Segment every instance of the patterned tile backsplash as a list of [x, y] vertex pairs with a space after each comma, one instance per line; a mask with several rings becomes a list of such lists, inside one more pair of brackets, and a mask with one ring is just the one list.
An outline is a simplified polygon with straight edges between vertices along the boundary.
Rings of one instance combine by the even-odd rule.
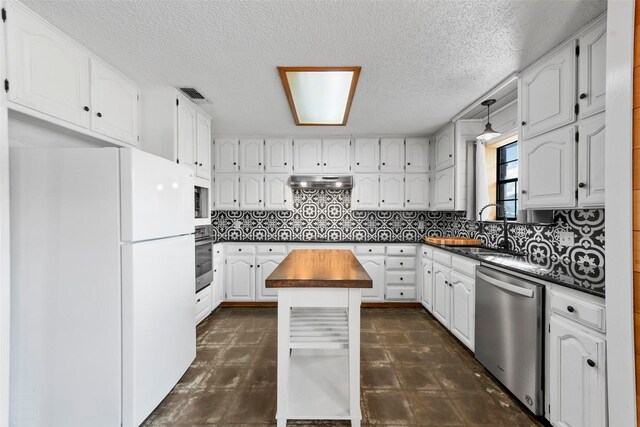
[[[477, 222], [466, 220], [464, 212], [369, 211], [351, 211], [350, 206], [350, 192], [329, 190], [293, 190], [293, 211], [212, 211], [212, 232], [214, 241], [307, 241], [418, 242], [425, 236], [459, 236], [479, 238], [487, 245], [495, 246], [502, 237], [502, 223], [486, 223], [482, 232]], [[512, 224], [508, 226], [512, 246], [530, 254], [563, 262], [571, 261], [579, 264], [605, 267], [604, 240], [604, 209], [590, 210], [559, 210], [554, 213], [554, 226]], [[573, 232], [575, 243], [573, 247], [560, 247], [558, 232]]]

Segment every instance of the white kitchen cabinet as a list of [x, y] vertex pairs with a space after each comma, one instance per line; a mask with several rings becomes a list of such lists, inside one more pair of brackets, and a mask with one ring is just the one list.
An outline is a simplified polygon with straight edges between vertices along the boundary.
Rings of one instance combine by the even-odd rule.
[[215, 175], [214, 180], [214, 207], [218, 210], [234, 210], [239, 208], [239, 178], [237, 174], [222, 174], [220, 173]]
[[406, 138], [405, 144], [406, 160], [405, 171], [408, 173], [427, 173], [429, 170], [429, 140], [426, 138], [414, 138]]
[[212, 311], [212, 286], [208, 286], [195, 294], [195, 319], [196, 325], [206, 318]]
[[450, 289], [449, 285], [451, 272], [450, 268], [442, 266], [434, 261], [432, 270], [433, 272], [433, 306], [432, 313], [436, 319], [440, 321], [446, 328], [450, 329], [450, 324], [449, 322], [450, 316], [449, 312], [450, 308]]
[[373, 288], [362, 288], [362, 302], [384, 302], [385, 274], [385, 256], [358, 256], [357, 258], [373, 281]]
[[238, 172], [239, 142], [237, 138], [220, 138], [215, 140], [214, 145], [214, 171], [217, 173]]
[[579, 37], [579, 47], [580, 51], [578, 59], [578, 68], [579, 72], [578, 81], [578, 85], [580, 117], [584, 118], [592, 115], [604, 110], [605, 106], [606, 84], [606, 42], [607, 36], [606, 21], [603, 20]]
[[239, 170], [243, 173], [260, 173], [264, 171], [264, 139], [240, 139], [239, 144]]
[[598, 427], [607, 425], [606, 406], [606, 381], [605, 340], [599, 336], [588, 332], [570, 321], [561, 319], [556, 316], [552, 315], [550, 321], [549, 405], [550, 419], [551, 423], [556, 426], [571, 426]]
[[406, 174], [404, 178], [405, 180], [405, 208], [408, 210], [428, 210], [429, 206], [429, 177], [425, 174]]
[[578, 205], [581, 207], [603, 207], [605, 200], [605, 120], [604, 113], [596, 115], [580, 121], [578, 127], [579, 136], [578, 149]]
[[266, 210], [286, 210], [292, 205], [292, 197], [290, 188], [288, 184], [289, 175], [283, 174], [266, 174], [264, 177], [264, 206]]
[[354, 184], [352, 192], [352, 208], [355, 210], [376, 210], [379, 208], [380, 200], [380, 188], [379, 175], [375, 174], [356, 174], [354, 177]]
[[12, 3], [5, 4], [9, 18], [7, 22], [7, 76], [10, 86], [8, 94], [9, 100], [55, 118], [86, 128], [90, 128], [90, 57], [88, 53], [56, 29], [22, 6]]
[[293, 143], [294, 171], [295, 174], [316, 174], [322, 172], [322, 141], [319, 139], [295, 139]]
[[287, 138], [283, 138], [277, 139], [273, 138], [265, 140], [264, 155], [265, 173], [277, 173], [281, 174], [290, 173], [292, 169], [292, 141]]
[[576, 87], [576, 41], [572, 40], [554, 53], [535, 64], [523, 72], [519, 82], [520, 117], [522, 121], [520, 136], [521, 140], [527, 140], [533, 137], [569, 124], [575, 121]]
[[[223, 270], [224, 260], [221, 258], [217, 258], [214, 254], [213, 271], [212, 294], [212, 310], [214, 309], [222, 303], [224, 299], [224, 291]], [[213, 247], [217, 246], [217, 244]]]
[[375, 173], [379, 172], [380, 166], [380, 143], [379, 138], [356, 138], [354, 145], [355, 145], [354, 150], [355, 160], [354, 171], [357, 173]]
[[434, 138], [435, 150], [435, 162], [434, 160], [435, 171], [441, 171], [454, 166], [455, 162], [454, 154], [455, 152], [455, 125], [451, 123], [447, 125], [436, 134]]
[[197, 139], [196, 148], [196, 160], [197, 164], [196, 171], [197, 176], [207, 180], [211, 180], [211, 147], [212, 143], [211, 124], [211, 117], [199, 110], [197, 112], [197, 124], [196, 135]]
[[262, 209], [264, 206], [263, 196], [264, 198], [264, 178], [262, 174], [239, 174], [239, 181], [240, 188], [239, 193], [239, 206], [241, 210], [253, 210]]
[[472, 350], [474, 349], [475, 309], [475, 280], [465, 275], [452, 271], [450, 278], [450, 297], [451, 301], [450, 322], [450, 330], [455, 336]]
[[278, 296], [277, 288], [266, 288], [265, 282], [268, 277], [284, 259], [286, 255], [266, 255], [262, 256], [257, 256], [255, 260], [256, 270], [256, 301], [277, 301], [277, 294]]
[[432, 176], [434, 193], [433, 202], [433, 210], [450, 210], [454, 209], [455, 173], [455, 167], [450, 167], [450, 168], [437, 172]]
[[422, 257], [422, 275], [421, 279], [422, 287], [422, 296], [421, 296], [423, 305], [429, 312], [433, 311], [433, 261], [426, 257]]
[[381, 162], [380, 171], [384, 173], [400, 173], [404, 172], [405, 156], [405, 146], [403, 138], [382, 138], [380, 142], [380, 160]]
[[543, 209], [576, 207], [576, 157], [575, 126], [567, 126], [519, 143], [519, 180], [521, 207], [527, 209], [536, 208]]
[[235, 255], [233, 256], [228, 256], [225, 261], [225, 271], [224, 275], [225, 283], [225, 301], [255, 301], [255, 257], [252, 255]]
[[139, 141], [138, 128], [139, 92], [136, 86], [111, 69], [100, 62], [92, 59], [91, 64], [91, 129], [99, 133], [133, 145], [138, 145]]
[[194, 104], [190, 102], [184, 97], [180, 95], [178, 107], [177, 139], [178, 147], [178, 163], [182, 164], [189, 167], [195, 172], [197, 163], [195, 158], [197, 139], [196, 135], [197, 131], [197, 111]]
[[380, 177], [380, 208], [383, 210], [400, 210], [404, 208], [404, 174], [382, 174]]
[[348, 138], [326, 138], [322, 140], [322, 170], [324, 173], [347, 174], [351, 172], [351, 140]]

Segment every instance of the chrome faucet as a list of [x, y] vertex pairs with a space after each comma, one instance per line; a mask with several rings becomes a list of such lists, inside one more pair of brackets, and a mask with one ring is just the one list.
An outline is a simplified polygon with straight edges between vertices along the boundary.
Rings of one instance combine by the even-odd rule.
[[479, 212], [479, 221], [480, 232], [482, 232], [484, 223], [482, 220], [482, 215], [483, 211], [489, 207], [494, 206], [498, 209], [498, 208], [502, 210], [503, 216], [503, 240], [498, 245], [504, 249], [508, 251], [510, 250], [510, 244], [508, 238], [507, 216], [505, 208], [502, 205], [495, 203], [484, 205]]

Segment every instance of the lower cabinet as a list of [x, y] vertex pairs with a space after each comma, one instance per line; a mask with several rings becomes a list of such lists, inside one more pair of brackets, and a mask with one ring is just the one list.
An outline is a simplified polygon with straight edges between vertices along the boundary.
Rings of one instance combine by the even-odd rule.
[[256, 263], [256, 301], [277, 301], [277, 296], [278, 292], [276, 288], [266, 288], [265, 282], [268, 277], [284, 259], [286, 255], [267, 255], [263, 256], [257, 256], [255, 261]]
[[385, 256], [358, 256], [359, 261], [371, 278], [373, 282], [373, 288], [362, 289], [362, 302], [384, 302], [384, 290], [385, 268]]
[[423, 305], [429, 312], [433, 312], [433, 273], [432, 275], [433, 264], [432, 260], [428, 259], [427, 257], [423, 257], [421, 267], [421, 282], [422, 286], [421, 295], [421, 300]]
[[220, 305], [224, 299], [223, 265], [223, 259], [217, 259], [214, 255], [213, 270], [213, 281], [211, 286], [212, 288], [212, 310]]
[[432, 313], [445, 327], [449, 328], [449, 322], [450, 294], [449, 290], [450, 274], [450, 268], [442, 266], [437, 263], [433, 263], [433, 306]]
[[211, 285], [196, 293], [195, 298], [196, 298], [195, 305], [195, 318], [196, 324], [200, 323], [203, 320], [211, 313], [212, 309], [212, 287]]
[[225, 261], [225, 270], [224, 274], [225, 284], [225, 301], [255, 301], [255, 257], [252, 255], [235, 255], [233, 256], [228, 256]]

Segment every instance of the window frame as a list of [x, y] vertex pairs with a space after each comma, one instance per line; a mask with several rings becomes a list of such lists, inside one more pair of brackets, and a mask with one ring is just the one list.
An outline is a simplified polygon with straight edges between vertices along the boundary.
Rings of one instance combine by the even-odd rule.
[[[519, 200], [518, 195], [518, 179], [519, 177], [507, 179], [500, 179], [501, 166], [516, 162], [517, 164], [519, 161], [518, 155], [515, 160], [501, 162], [502, 154], [505, 151], [510, 147], [518, 144], [518, 140], [515, 140], [496, 149], [496, 188], [495, 197], [496, 203], [504, 207], [504, 202], [515, 202], [515, 217], [506, 216], [508, 221], [513, 221], [517, 220], [517, 216]], [[514, 183], [515, 187], [514, 198], [505, 199], [500, 197], [500, 190], [504, 185]], [[496, 209], [495, 216], [497, 220], [502, 220], [505, 218], [500, 209]], [[505, 209], [504, 214], [507, 214]], [[519, 170], [519, 163], [518, 168]]]

